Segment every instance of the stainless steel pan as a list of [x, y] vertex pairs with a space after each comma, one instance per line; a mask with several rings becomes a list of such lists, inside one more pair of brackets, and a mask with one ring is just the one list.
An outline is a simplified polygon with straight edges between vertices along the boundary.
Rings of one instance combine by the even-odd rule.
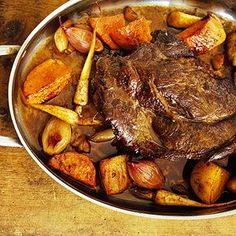
[[[229, 205], [224, 207], [220, 207], [207, 209], [203, 209], [168, 207], [159, 206], [125, 196], [119, 196], [109, 197], [104, 194], [94, 191], [54, 171], [47, 166], [42, 152], [37, 144], [38, 142], [38, 136], [27, 133], [27, 128], [22, 117], [21, 103], [20, 94], [20, 88], [24, 78], [25, 70], [30, 59], [40, 43], [53, 33], [58, 26], [58, 16], [65, 16], [74, 12], [79, 12], [86, 9], [91, 4], [95, 2], [94, 0], [73, 0], [66, 3], [54, 11], [47, 17], [35, 28], [22, 45], [15, 59], [10, 76], [8, 94], [10, 112], [13, 123], [21, 144], [10, 138], [6, 137], [0, 137], [0, 145], [5, 146], [9, 146], [13, 145], [18, 147], [22, 144], [29, 154], [42, 169], [51, 177], [64, 187], [81, 197], [99, 205], [115, 210], [129, 214], [154, 218], [169, 219], [197, 219], [212, 218], [231, 215], [236, 213], [236, 204]], [[202, 8], [214, 12], [223, 17], [232, 21], [236, 21], [236, 4], [235, 0], [229, 1], [199, 1], [175, 0], [171, 1], [167, 0], [160, 1], [156, 0], [116, 1], [107, 1], [101, 2], [103, 8], [116, 8], [132, 4], [137, 5], [157, 5], [172, 6], [190, 8]], [[12, 46], [9, 51], [8, 46], [0, 47], [0, 54], [8, 54], [18, 50], [18, 46]]]

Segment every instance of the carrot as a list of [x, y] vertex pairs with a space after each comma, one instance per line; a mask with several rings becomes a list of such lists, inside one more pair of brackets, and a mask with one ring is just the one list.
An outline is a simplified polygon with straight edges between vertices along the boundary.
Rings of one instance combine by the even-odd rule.
[[97, 34], [101, 40], [105, 43], [112, 49], [119, 49], [119, 47], [111, 38], [110, 34], [119, 29], [125, 26], [125, 22], [124, 15], [122, 14], [116, 14], [118, 15], [108, 16], [104, 16], [95, 18], [91, 18], [90, 17], [89, 22], [93, 29], [94, 29], [96, 24], [97, 24]]
[[151, 31], [150, 27], [151, 21], [147, 20], [143, 17], [139, 19], [131, 22], [126, 26], [120, 29], [117, 29], [110, 34], [114, 42], [123, 48], [130, 49], [137, 47], [139, 44], [144, 43], [150, 43], [152, 38], [151, 35]]
[[23, 88], [23, 93], [27, 100], [28, 104], [35, 104], [42, 103], [58, 95], [64, 88], [69, 82], [71, 77], [71, 72], [70, 68], [61, 61], [57, 59], [48, 59], [41, 64], [35, 67], [28, 75], [24, 83]]

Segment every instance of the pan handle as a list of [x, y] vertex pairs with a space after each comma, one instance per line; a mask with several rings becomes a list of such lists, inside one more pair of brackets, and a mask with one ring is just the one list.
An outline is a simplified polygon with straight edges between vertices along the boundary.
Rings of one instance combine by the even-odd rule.
[[[5, 147], [23, 147], [18, 138], [2, 136], [0, 134], [0, 146]], [[0, 56], [15, 54], [17, 53], [20, 48], [20, 46], [18, 45], [0, 45]]]
[[18, 52], [21, 46], [17, 45], [0, 45], [0, 56], [15, 54]]

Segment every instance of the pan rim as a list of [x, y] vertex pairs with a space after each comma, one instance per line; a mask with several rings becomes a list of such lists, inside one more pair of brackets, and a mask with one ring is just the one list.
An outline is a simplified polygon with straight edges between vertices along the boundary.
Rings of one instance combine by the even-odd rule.
[[65, 10], [84, 0], [73, 0], [65, 3], [51, 13], [36, 26], [36, 27], [25, 40], [16, 57], [13, 64], [10, 75], [9, 79], [8, 88], [8, 102], [10, 113], [14, 128], [22, 144], [28, 153], [31, 157], [40, 167], [46, 173], [59, 184], [71, 192], [84, 199], [95, 204], [112, 210], [131, 215], [135, 216], [139, 216], [147, 218], [161, 219], [174, 220], [190, 220], [209, 219], [230, 216], [236, 214], [236, 209], [228, 210], [223, 212], [200, 215], [184, 216], [182, 215], [166, 215], [150, 213], [146, 213], [140, 212], [130, 209], [125, 209], [125, 208], [112, 203], [103, 201], [100, 199], [89, 196], [84, 193], [80, 190], [74, 188], [68, 183], [64, 180], [60, 178], [42, 163], [37, 155], [35, 155], [24, 138], [21, 133], [20, 127], [18, 126], [15, 112], [14, 108], [13, 97], [14, 84], [16, 76], [17, 69], [20, 63], [20, 59], [24, 56], [25, 50], [30, 43], [35, 34], [48, 24], [54, 18]]

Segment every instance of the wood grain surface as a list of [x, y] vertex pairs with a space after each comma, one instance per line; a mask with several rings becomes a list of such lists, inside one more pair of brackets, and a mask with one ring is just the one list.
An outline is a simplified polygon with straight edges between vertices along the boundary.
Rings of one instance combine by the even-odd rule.
[[[0, 235], [113, 235], [204, 235], [236, 235], [236, 216], [208, 220], [192, 221], [157, 220], [131, 216], [109, 210], [91, 203], [78, 197], [66, 190], [44, 173], [30, 157], [23, 148], [0, 148]], [[49, 1], [45, 0], [0, 0], [0, 44], [20, 44], [37, 24], [49, 13], [65, 1], [61, 0], [53, 0]], [[11, 124], [9, 113], [7, 107], [7, 86], [9, 73], [14, 57], [4, 57], [0, 59], [0, 135], [5, 135], [16, 136]]]

